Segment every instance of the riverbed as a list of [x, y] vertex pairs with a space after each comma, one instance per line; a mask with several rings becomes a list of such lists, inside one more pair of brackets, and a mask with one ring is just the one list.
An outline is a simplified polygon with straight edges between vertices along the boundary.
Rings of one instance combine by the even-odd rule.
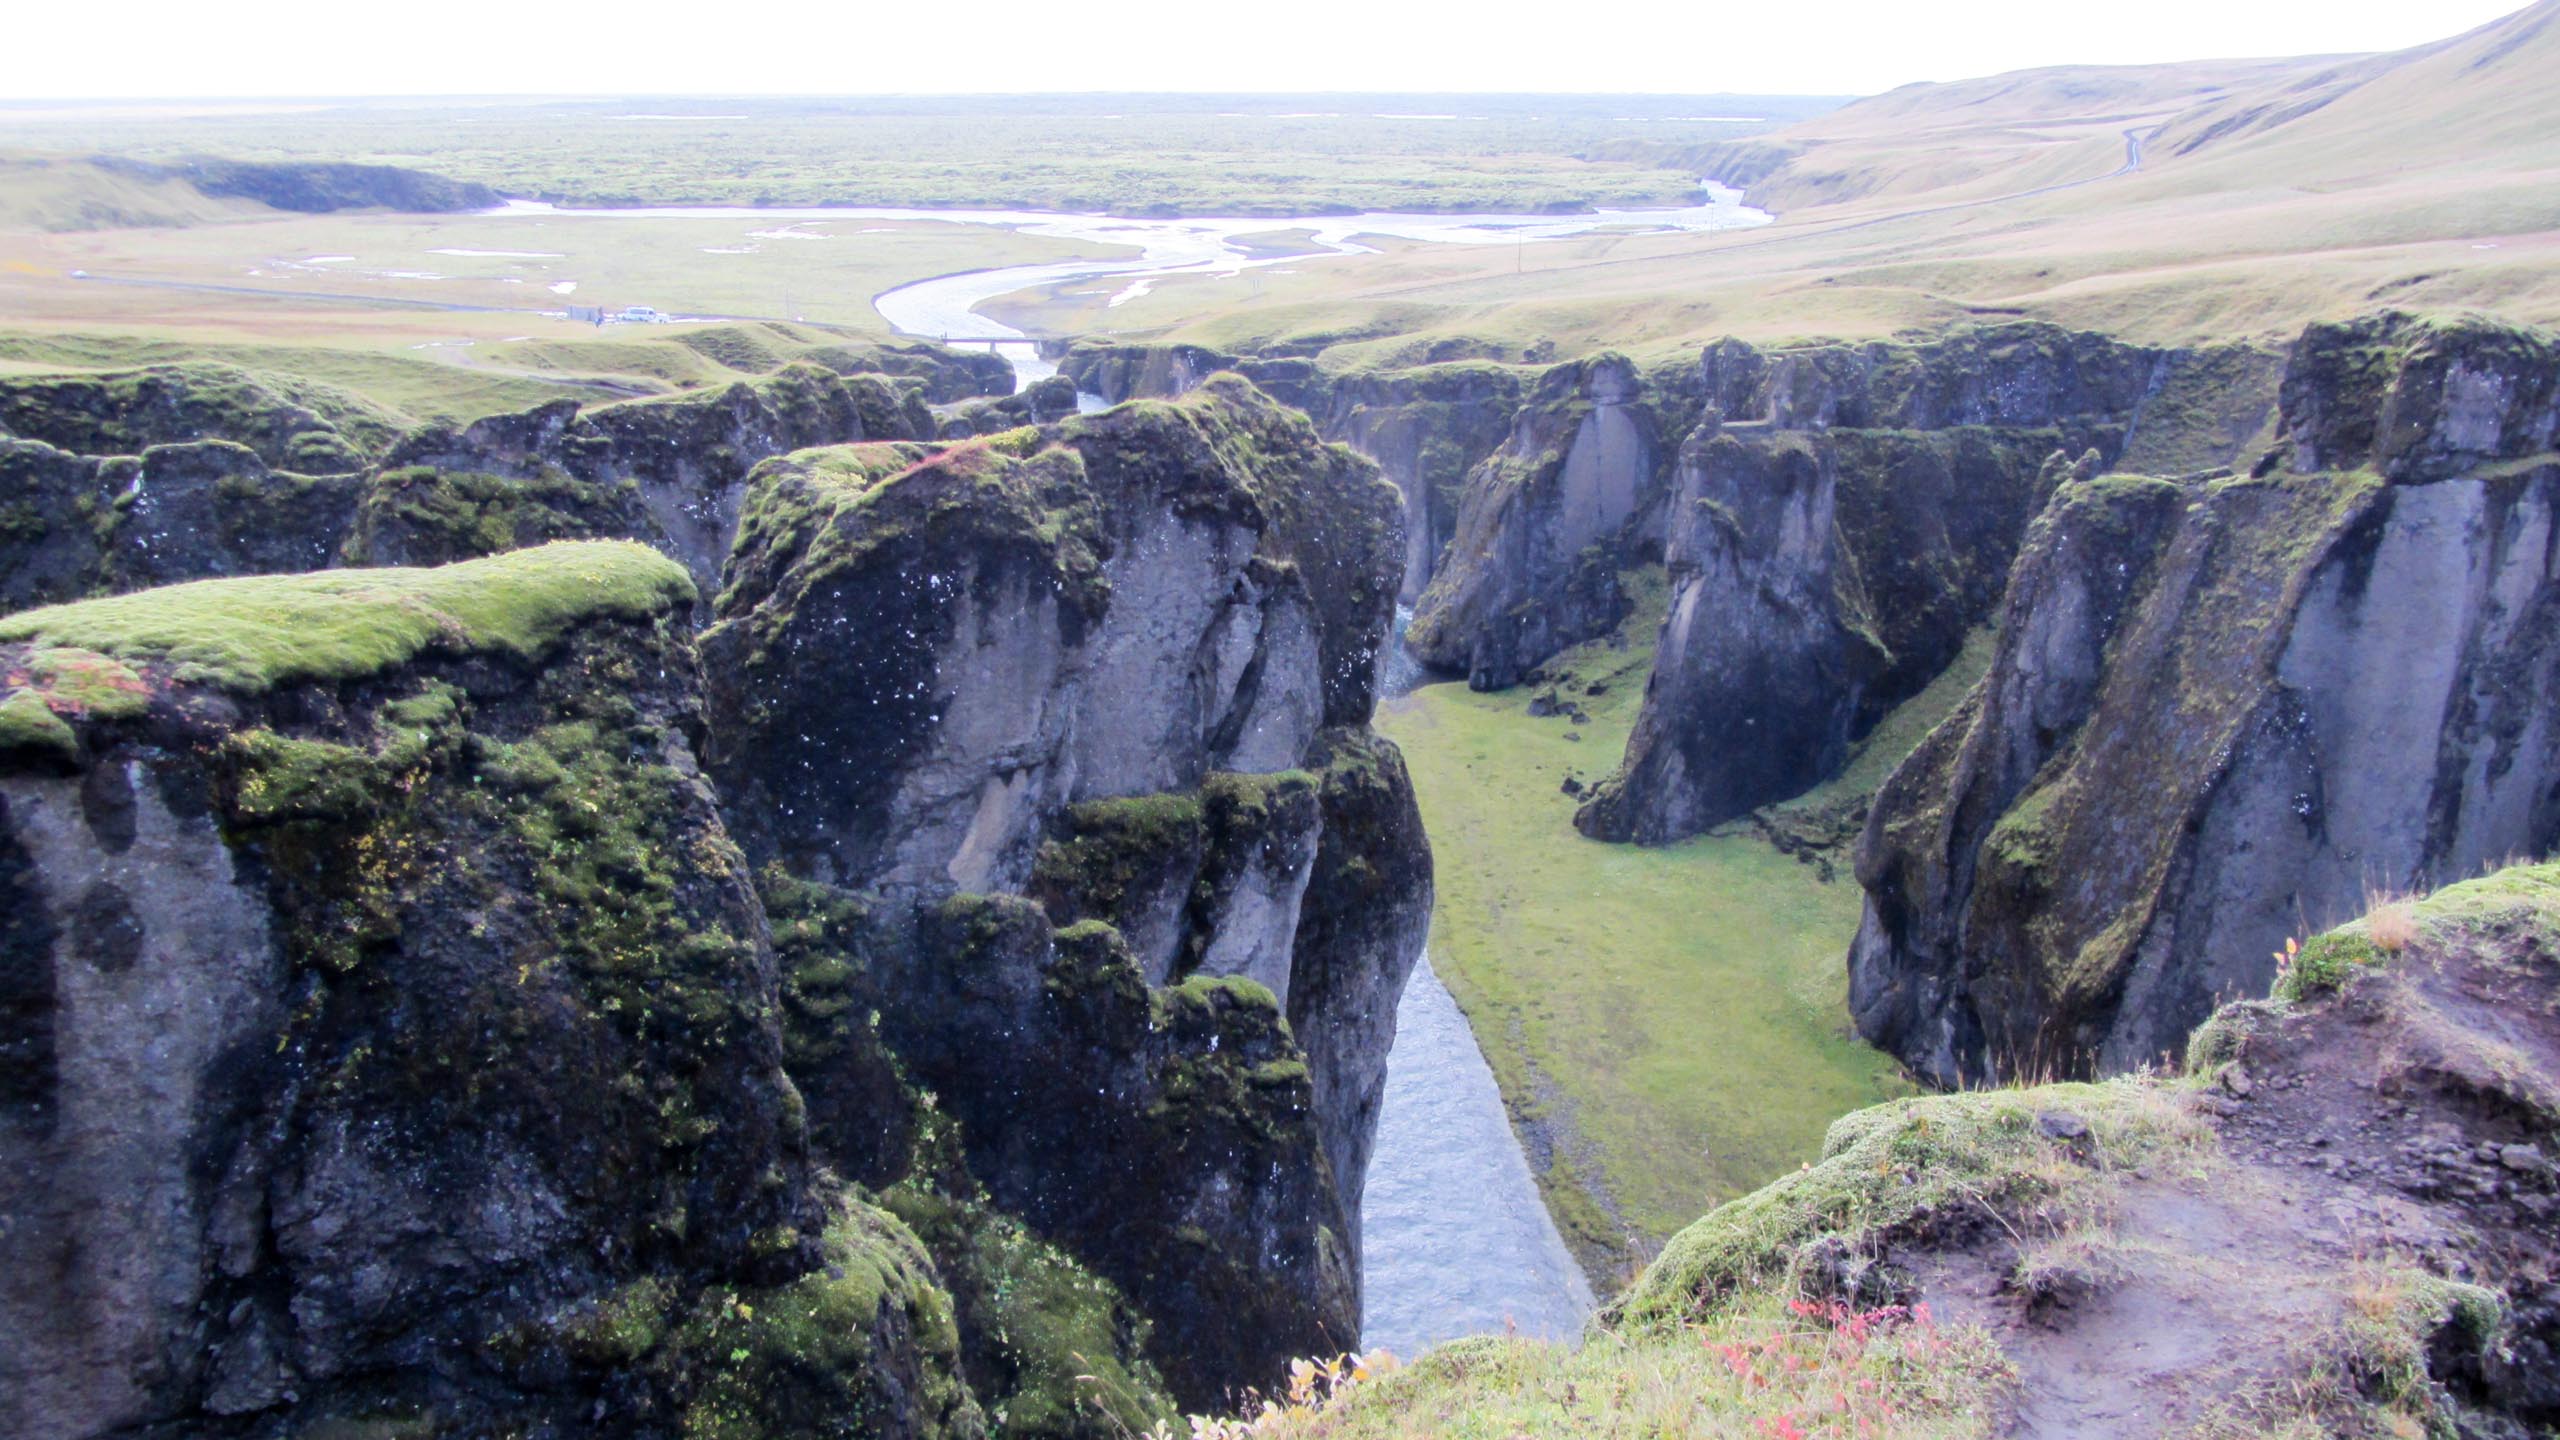
[[901, 334], [968, 344], [986, 344], [1013, 363], [1018, 389], [1057, 372], [1023, 331], [976, 313], [980, 303], [1035, 287], [1113, 276], [1128, 280], [1122, 296], [1132, 296], [1161, 277], [1188, 274], [1226, 276], [1269, 265], [1376, 252], [1365, 237], [1464, 245], [1526, 245], [1612, 230], [1630, 233], [1702, 232], [1765, 225], [1773, 217], [1743, 203], [1742, 193], [1708, 183], [1708, 204], [1668, 209], [1600, 210], [1577, 215], [1370, 213], [1328, 216], [1141, 218], [1047, 212], [910, 209], [882, 207], [638, 207], [611, 209], [562, 209], [538, 202], [510, 201], [494, 215], [524, 217], [874, 221], [988, 225], [1014, 229], [1024, 234], [1126, 248], [1122, 255], [955, 273], [897, 286], [873, 297], [877, 312]]

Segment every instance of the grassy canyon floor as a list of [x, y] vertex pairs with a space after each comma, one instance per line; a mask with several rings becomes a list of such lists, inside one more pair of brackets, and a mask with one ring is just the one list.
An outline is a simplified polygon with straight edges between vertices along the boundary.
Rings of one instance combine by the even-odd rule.
[[1901, 1092], [1892, 1063], [1850, 1035], [1841, 960], [1858, 921], [1857, 889], [1844, 872], [1830, 882], [1751, 833], [1727, 832], [1656, 850], [1597, 843], [1574, 832], [1567, 777], [1589, 784], [1618, 763], [1642, 693], [1661, 604], [1657, 593], [1612, 640], [1585, 645], [1546, 667], [1588, 723], [1527, 713], [1543, 685], [1481, 695], [1458, 683], [1433, 684], [1384, 706], [1377, 725], [1404, 748], [1436, 854], [1438, 893], [1432, 960], [1468, 1016], [1527, 1142], [1558, 1225], [1606, 1291], [1661, 1242], [1710, 1206], [1759, 1186], [1812, 1157], [1832, 1119]]

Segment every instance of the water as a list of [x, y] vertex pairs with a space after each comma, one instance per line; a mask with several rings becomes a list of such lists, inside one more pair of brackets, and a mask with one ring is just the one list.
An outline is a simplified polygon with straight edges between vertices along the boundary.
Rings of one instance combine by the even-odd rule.
[[1411, 605], [1399, 604], [1395, 609], [1387, 647], [1378, 657], [1377, 688], [1381, 699], [1402, 696], [1419, 687], [1427, 677], [1422, 665], [1408, 651], [1404, 637], [1413, 617]]
[[[646, 207], [564, 210], [539, 202], [511, 201], [492, 214], [498, 217], [913, 221], [989, 225], [1038, 236], [1129, 248], [1135, 254], [962, 272], [898, 286], [873, 297], [876, 310], [901, 334], [989, 345], [1014, 364], [1019, 386], [1055, 373], [1023, 331], [975, 313], [985, 301], [1035, 287], [1103, 277], [1126, 277], [1123, 300], [1156, 277], [1179, 274], [1234, 276], [1250, 269], [1323, 256], [1375, 253], [1355, 237], [1378, 236], [1445, 244], [1515, 245], [1580, 236], [1606, 228], [1694, 233], [1767, 224], [1772, 216], [1742, 204], [1741, 193], [1709, 184], [1710, 203], [1677, 209], [1604, 210], [1578, 215], [1364, 213], [1350, 216], [1250, 217], [1147, 219], [1032, 211], [933, 210], [880, 207]], [[1303, 245], [1246, 247], [1237, 243], [1242, 236], [1301, 230], [1311, 233]]]
[[1363, 1345], [1410, 1357], [1445, 1339], [1511, 1330], [1540, 1339], [1569, 1340], [1580, 1334], [1595, 1305], [1592, 1291], [1545, 1208], [1490, 1071], [1462, 1014], [1424, 957], [1401, 999], [1377, 1137], [1362, 1210], [1365, 1311]]

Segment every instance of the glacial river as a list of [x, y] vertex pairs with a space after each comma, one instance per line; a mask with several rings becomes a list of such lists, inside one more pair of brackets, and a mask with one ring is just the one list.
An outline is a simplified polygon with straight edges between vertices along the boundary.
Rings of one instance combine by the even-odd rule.
[[[1740, 193], [1709, 184], [1710, 203], [1685, 208], [1602, 210], [1579, 215], [1362, 213], [1357, 215], [1148, 219], [1033, 211], [907, 209], [882, 207], [649, 207], [563, 210], [539, 202], [511, 201], [493, 215], [526, 217], [736, 219], [765, 221], [924, 222], [989, 225], [1037, 236], [1128, 247], [1134, 254], [953, 273], [900, 286], [874, 296], [874, 307], [897, 331], [914, 336], [990, 345], [1014, 364], [1018, 387], [1055, 373], [1023, 331], [976, 313], [987, 300], [1039, 286], [1108, 277], [1125, 280], [1106, 309], [1142, 294], [1159, 278], [1177, 275], [1233, 276], [1260, 267], [1374, 252], [1362, 236], [1444, 244], [1515, 245], [1569, 238], [1607, 229], [1631, 232], [1700, 232], [1769, 224], [1769, 214], [1744, 205]], [[1281, 250], [1240, 243], [1242, 237], [1308, 231], [1307, 239]]]
[[1376, 1144], [1362, 1207], [1365, 1309], [1363, 1343], [1409, 1358], [1441, 1340], [1513, 1329], [1538, 1338], [1569, 1340], [1578, 1335], [1594, 1308], [1594, 1295], [1546, 1210], [1489, 1068], [1463, 1015], [1424, 957], [1400, 1002]]

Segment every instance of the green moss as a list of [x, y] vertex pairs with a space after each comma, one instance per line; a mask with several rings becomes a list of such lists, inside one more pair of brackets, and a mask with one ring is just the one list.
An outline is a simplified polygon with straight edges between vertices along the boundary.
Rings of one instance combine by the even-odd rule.
[[[1830, 1255], [1870, 1256], [1942, 1214], [1986, 1206], [2015, 1227], [2034, 1208], [2047, 1220], [2103, 1197], [2095, 1192], [2119, 1172], [2172, 1160], [2193, 1169], [2206, 1163], [2212, 1132], [2158, 1082], [2128, 1079], [2093, 1085], [2066, 1085], [1914, 1098], [1855, 1112], [1832, 1125], [1819, 1162], [1712, 1211], [1676, 1236], [1615, 1308], [1618, 1319], [1635, 1326], [1679, 1322], [1710, 1314], [1761, 1287], [1812, 1285], [1809, 1262]], [[2068, 1111], [2088, 1124], [2086, 1141], [2067, 1142], [2048, 1137], [2036, 1120], [2043, 1111]]]
[[1316, 786], [1315, 778], [1303, 769], [1260, 774], [1216, 772], [1203, 779], [1201, 795], [1211, 819], [1222, 826], [1257, 829], [1266, 823], [1275, 807], [1303, 794], [1312, 795]]
[[379, 674], [430, 650], [537, 656], [573, 626], [597, 617], [648, 618], [691, 603], [695, 592], [682, 567], [643, 546], [622, 542], [563, 543], [432, 569], [347, 570], [304, 575], [211, 580], [27, 611], [0, 619], [0, 639], [83, 647], [127, 660], [171, 664], [179, 678], [255, 693], [295, 680], [348, 680]]
[[2299, 1001], [2340, 988], [2355, 971], [2381, 963], [2383, 953], [2365, 936], [2334, 931], [2315, 937], [2302, 947], [2280, 975], [2274, 989], [2277, 1000]]
[[[784, 1435], [861, 1435], [894, 1431], [928, 1438], [979, 1434], [981, 1418], [961, 1379], [956, 1314], [921, 1243], [894, 1215], [848, 1200], [820, 1239], [821, 1266], [789, 1285], [766, 1291], [715, 1286], [704, 1291], [668, 1342], [675, 1358], [690, 1369], [695, 1382], [678, 1427], [687, 1440], [767, 1440]], [[901, 1394], [900, 1378], [911, 1378], [917, 1390]]]
[[236, 814], [253, 822], [357, 816], [373, 806], [381, 773], [373, 755], [362, 749], [328, 742], [290, 738], [270, 730], [258, 729], [238, 733], [226, 743], [233, 763], [239, 767]]
[[149, 686], [134, 670], [109, 657], [75, 647], [38, 645], [11, 656], [0, 653], [0, 748], [72, 758], [78, 751], [78, 735], [65, 717], [109, 719], [139, 715], [149, 707]]
[[1090, 913], [1106, 917], [1117, 915], [1132, 886], [1161, 870], [1170, 858], [1197, 854], [1206, 834], [1202, 798], [1197, 792], [1173, 792], [1088, 802], [1073, 807], [1067, 812], [1064, 837], [1044, 844], [1035, 862], [1032, 893], [1065, 902], [1051, 904], [1052, 913], [1062, 920]]
[[45, 702], [42, 696], [31, 690], [16, 690], [0, 700], [0, 753], [14, 750], [54, 755], [66, 761], [76, 757], [78, 749], [77, 735]]
[[885, 1193], [880, 1203], [913, 1229], [936, 1259], [958, 1306], [968, 1368], [994, 1435], [1105, 1440], [1146, 1432], [1156, 1421], [1176, 1418], [1160, 1377], [1143, 1356], [1151, 1326], [1119, 1290], [1025, 1228], [1018, 1219], [911, 1183]]
[[63, 713], [100, 718], [116, 718], [140, 715], [149, 705], [149, 687], [128, 665], [90, 650], [67, 646], [36, 647], [29, 656], [25, 667], [36, 688], [44, 693], [49, 703]]
[[555, 473], [536, 478], [518, 478], [470, 472], [449, 472], [421, 466], [385, 471], [371, 481], [358, 519], [359, 537], [351, 550], [378, 554], [386, 536], [396, 534], [396, 553], [407, 559], [445, 562], [489, 555], [556, 540], [614, 534], [618, 514], [634, 505], [627, 486], [612, 490]]
[[1262, 983], [1242, 975], [1211, 976], [1194, 974], [1175, 985], [1152, 992], [1160, 1018], [1186, 1009], [1199, 1013], [1215, 1013], [1223, 1007], [1266, 1013], [1285, 1030], [1277, 997]]

